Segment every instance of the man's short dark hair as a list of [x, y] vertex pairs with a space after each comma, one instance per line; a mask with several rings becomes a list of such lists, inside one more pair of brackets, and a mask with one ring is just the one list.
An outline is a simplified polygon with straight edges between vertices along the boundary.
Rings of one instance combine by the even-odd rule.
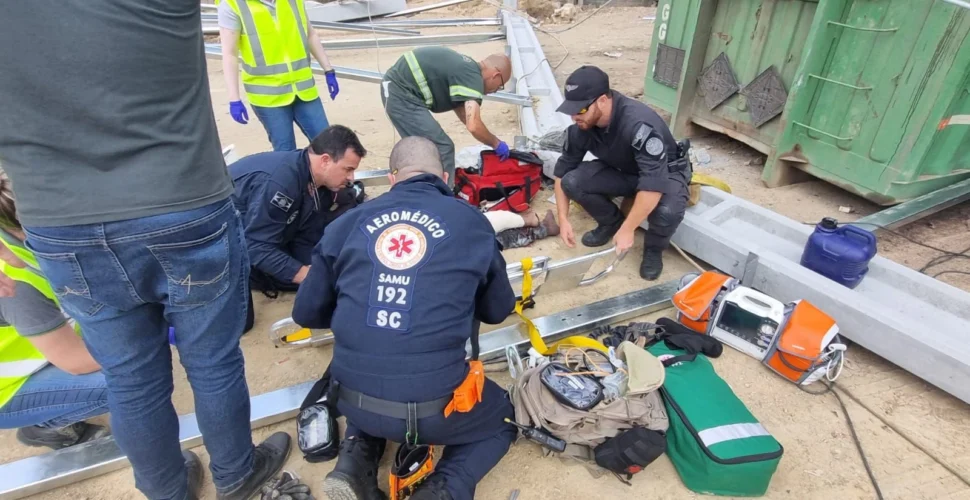
[[310, 143], [310, 148], [313, 153], [317, 155], [327, 154], [335, 161], [339, 161], [343, 156], [349, 147], [362, 159], [366, 154], [366, 150], [362, 145], [358, 137], [352, 129], [342, 125], [331, 125], [318, 134]]

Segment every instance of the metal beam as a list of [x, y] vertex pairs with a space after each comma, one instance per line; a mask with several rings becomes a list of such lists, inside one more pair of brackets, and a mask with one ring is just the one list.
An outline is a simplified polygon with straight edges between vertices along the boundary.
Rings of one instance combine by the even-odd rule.
[[[312, 21], [311, 24], [314, 28], [339, 31], [375, 33], [390, 34], [408, 36], [416, 36], [421, 34], [418, 31], [382, 26], [341, 22], [317, 21]], [[213, 25], [217, 22], [218, 18], [216, 14], [209, 14], [203, 13], [201, 17], [204, 25]]]
[[396, 20], [383, 20], [379, 19], [371, 22], [365, 22], [363, 21], [353, 24], [363, 26], [377, 26], [390, 28], [397, 27], [437, 27], [460, 26], [500, 26], [502, 21], [498, 18], [447, 18], [445, 19], [418, 19]]
[[960, 203], [970, 201], [970, 178], [916, 198], [859, 219], [851, 224], [870, 231], [880, 228], [895, 229], [923, 218]]
[[455, 5], [467, 2], [472, 0], [448, 0], [446, 1], [429, 5], [403, 10], [389, 14], [384, 17], [397, 17], [436, 9]]
[[309, 21], [326, 21], [337, 22], [378, 17], [400, 11], [407, 8], [406, 0], [343, 0], [324, 3], [314, 2], [306, 2], [306, 13]]
[[[679, 288], [679, 280], [673, 280], [655, 286], [539, 318], [531, 320], [547, 343], [572, 335], [584, 333], [601, 326], [617, 323], [671, 307], [670, 299]], [[528, 350], [530, 342], [525, 326], [520, 322], [480, 335], [480, 359], [485, 360], [504, 357], [507, 346], [515, 346], [522, 354]], [[470, 354], [470, 345], [466, 349]]]
[[[502, 10], [502, 17], [508, 43], [508, 49], [512, 63], [514, 87], [515, 93], [522, 98], [534, 101], [531, 112], [519, 112], [521, 134], [536, 142], [547, 133], [568, 128], [571, 124], [569, 117], [556, 111], [563, 99], [552, 68], [545, 56], [540, 43], [529, 21], [513, 12]], [[554, 178], [553, 171], [559, 152], [540, 151], [544, 164], [543, 172], [547, 177]], [[583, 160], [588, 161], [596, 159], [591, 153], [587, 153]]]
[[[383, 75], [378, 72], [338, 66], [333, 66], [338, 76], [345, 79], [379, 84], [383, 80]], [[485, 100], [528, 107], [532, 105], [531, 99], [525, 99], [518, 95], [503, 91], [484, 95]], [[222, 59], [221, 44], [205, 44], [205, 51], [207, 58], [214, 59]], [[315, 74], [324, 74], [323, 70], [315, 60], [310, 66]]]
[[392, 37], [369, 39], [329, 40], [320, 42], [326, 50], [348, 50], [373, 48], [422, 46], [427, 45], [454, 45], [489, 42], [504, 39], [505, 35], [501, 32], [488, 32], [484, 33], [469, 33], [434, 35], [425, 35], [401, 37]]
[[[108, 437], [94, 441], [0, 465], [0, 499], [17, 499], [81, 481], [129, 466], [129, 462], [112, 437]], [[298, 413], [299, 407], [312, 385], [312, 381], [251, 397], [251, 425], [253, 429], [277, 423], [293, 417]], [[184, 450], [203, 444], [195, 413], [179, 416], [180, 442]]]
[[[801, 265], [800, 258], [812, 227], [717, 189], [704, 186], [699, 203], [689, 208], [672, 241], [685, 251], [694, 255], [727, 274], [748, 280], [747, 285], [784, 302], [800, 299], [809, 301], [837, 321], [841, 335], [915, 375], [966, 402], [970, 402], [970, 346], [966, 341], [970, 326], [970, 293], [944, 283], [878, 255], [868, 263], [868, 273], [860, 285], [852, 290]], [[752, 271], [746, 263], [752, 254], [757, 255], [757, 266]]]
[[[112, 438], [108, 437], [95, 441], [0, 465], [0, 499], [17, 499], [81, 481], [126, 467], [129, 463]], [[645, 289], [542, 317], [532, 320], [546, 341], [586, 332], [600, 326], [623, 321], [668, 307], [670, 300], [678, 285], [676, 280]], [[312, 385], [312, 381], [251, 397], [251, 427], [255, 429], [293, 418], [298, 412], [299, 406]], [[514, 346], [520, 350], [526, 349], [528, 338], [520, 329], [520, 325], [512, 325], [481, 334], [480, 340], [482, 360], [503, 356], [507, 347]], [[194, 413], [179, 417], [180, 439], [183, 448], [190, 448], [203, 444]]]

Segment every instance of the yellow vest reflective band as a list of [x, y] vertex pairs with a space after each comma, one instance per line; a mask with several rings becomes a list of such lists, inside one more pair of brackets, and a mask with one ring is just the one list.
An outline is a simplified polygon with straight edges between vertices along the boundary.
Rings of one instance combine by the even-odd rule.
[[[28, 377], [48, 364], [43, 355], [25, 338], [20, 336], [12, 326], [2, 326], [0, 330], [0, 406], [5, 405], [28, 379]], [[37, 270], [37, 260], [29, 250], [9, 244], [0, 237], [0, 242], [28, 264], [28, 268], [15, 268], [0, 260], [0, 271], [14, 280], [30, 284], [50, 300], [58, 302], [49, 282]]]
[[313, 100], [319, 96], [310, 65], [310, 54], [307, 28], [308, 24], [303, 0], [276, 0], [276, 17], [259, 0], [225, 0], [241, 20], [242, 28], [239, 43], [243, 86], [250, 104], [263, 107], [279, 107], [289, 105], [297, 97], [305, 101]]

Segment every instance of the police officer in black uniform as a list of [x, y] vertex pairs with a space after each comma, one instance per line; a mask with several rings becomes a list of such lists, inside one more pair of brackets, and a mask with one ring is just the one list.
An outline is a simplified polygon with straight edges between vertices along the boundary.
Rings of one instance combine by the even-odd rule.
[[251, 287], [272, 295], [279, 291], [295, 291], [306, 276], [310, 266], [312, 249], [322, 235], [326, 226], [337, 217], [362, 201], [363, 187], [353, 183], [354, 173], [366, 151], [353, 131], [341, 125], [334, 125], [320, 132], [306, 148], [296, 151], [260, 153], [242, 158], [228, 167], [235, 186], [232, 199], [242, 218], [251, 266]]
[[[561, 239], [570, 247], [575, 246], [575, 237], [568, 219], [569, 199], [574, 200], [597, 221], [598, 227], [582, 235], [582, 244], [589, 247], [601, 246], [612, 240], [620, 254], [632, 248], [634, 231], [644, 220], [648, 222], [640, 271], [641, 278], [656, 281], [663, 269], [662, 254], [683, 218], [687, 207], [692, 170], [688, 158], [689, 143], [678, 144], [664, 121], [644, 103], [627, 97], [610, 88], [608, 75], [597, 67], [584, 65], [571, 74], [565, 83], [565, 100], [557, 110], [571, 116], [574, 124], [567, 129], [563, 153], [555, 167], [555, 187]], [[625, 217], [613, 201], [614, 197], [632, 198], [632, 207]], [[587, 152], [597, 156], [595, 161], [582, 161]]]
[[331, 328], [335, 336], [331, 366], [331, 394], [336, 394], [337, 409], [348, 421], [335, 468], [327, 477], [323, 487], [329, 498], [386, 499], [378, 488], [376, 475], [386, 440], [446, 446], [432, 474], [424, 480], [410, 498], [414, 500], [442, 499], [471, 500], [478, 482], [505, 456], [518, 431], [502, 421], [513, 416], [513, 408], [505, 390], [486, 378], [480, 401], [468, 410], [444, 415], [456, 389], [470, 376], [465, 347], [478, 323], [499, 324], [513, 311], [516, 298], [506, 275], [506, 264], [489, 222], [476, 208], [454, 197], [447, 183], [435, 144], [424, 138], [415, 136], [402, 139], [393, 149], [390, 159], [392, 189], [332, 222], [314, 251], [310, 272], [297, 293], [292, 316], [297, 325], [312, 328]]

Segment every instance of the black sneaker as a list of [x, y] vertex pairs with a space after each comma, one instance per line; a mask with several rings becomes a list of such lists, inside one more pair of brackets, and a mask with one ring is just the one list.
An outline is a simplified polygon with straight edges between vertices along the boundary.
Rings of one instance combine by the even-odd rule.
[[16, 434], [18, 441], [25, 445], [36, 447], [45, 446], [55, 450], [61, 449], [100, 438], [111, 434], [106, 427], [79, 422], [62, 428], [45, 428], [37, 426], [32, 426], [19, 428]]
[[581, 240], [582, 244], [587, 247], [597, 247], [602, 246], [610, 242], [613, 237], [622, 225], [622, 221], [612, 225], [599, 225], [594, 229], [585, 233]]
[[203, 474], [204, 474], [202, 464], [199, 458], [195, 453], [188, 450], [183, 450], [182, 455], [185, 460], [185, 464], [187, 471], [188, 493], [188, 500], [199, 500], [201, 496]]
[[453, 498], [445, 487], [445, 478], [438, 474], [432, 474], [415, 489], [414, 493], [410, 496], [410, 500], [453, 500]]
[[340, 449], [335, 468], [326, 477], [323, 483], [324, 492], [330, 500], [387, 500], [387, 495], [378, 488], [377, 475], [380, 460], [384, 452], [386, 440], [377, 438], [361, 438], [356, 436], [346, 439], [340, 443]]
[[656, 280], [661, 274], [663, 270], [663, 249], [654, 247], [645, 247], [640, 267], [640, 276], [644, 279], [650, 281]]
[[291, 448], [291, 438], [289, 434], [281, 431], [273, 434], [256, 447], [254, 451], [253, 470], [243, 483], [231, 491], [217, 494], [217, 499], [222, 500], [247, 500], [260, 493], [263, 485], [274, 478], [284, 465]]

